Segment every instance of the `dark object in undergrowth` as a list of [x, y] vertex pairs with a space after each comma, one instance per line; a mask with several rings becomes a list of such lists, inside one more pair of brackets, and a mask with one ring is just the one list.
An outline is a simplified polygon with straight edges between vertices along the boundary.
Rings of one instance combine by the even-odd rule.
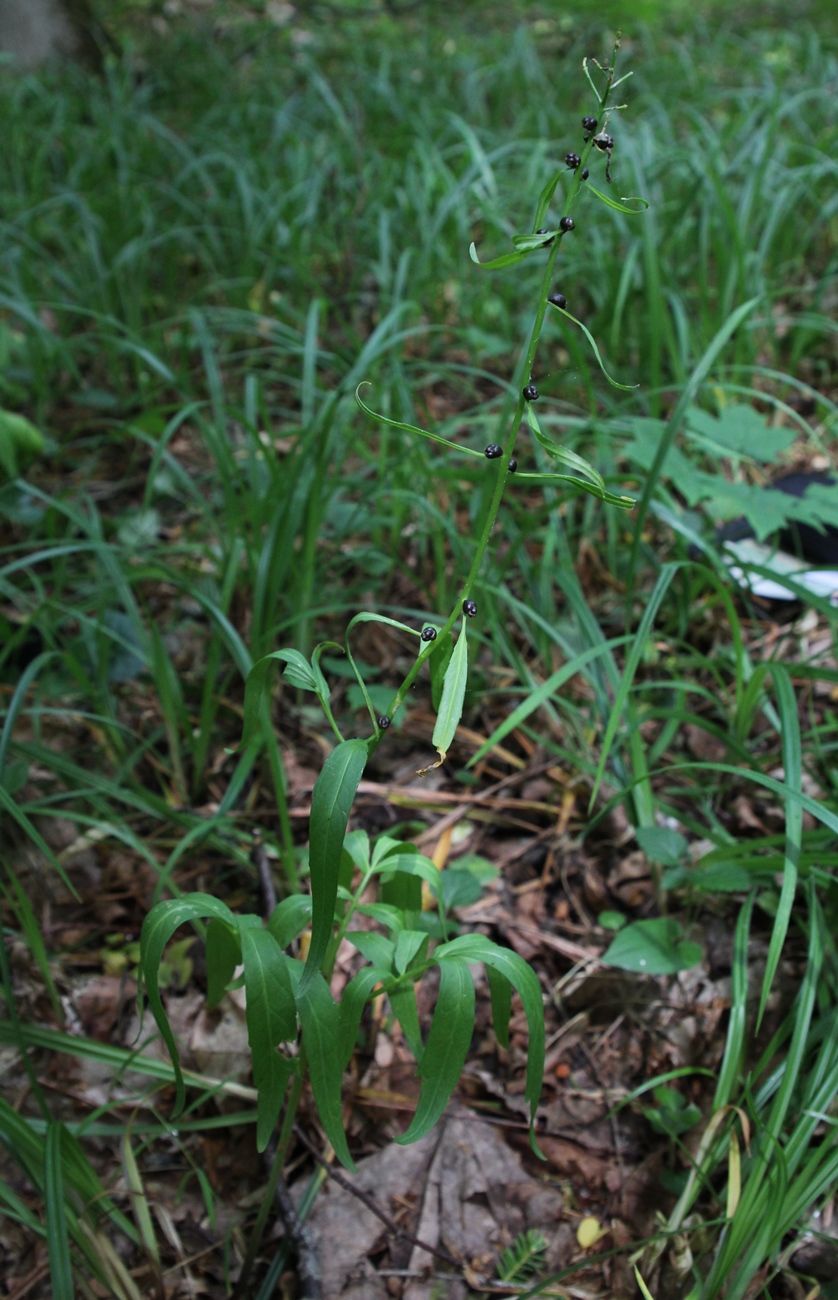
[[538, 399], [539, 394], [536, 386], [532, 383], [528, 383], [523, 390], [523, 397], [528, 402], [532, 402]]
[[567, 233], [575, 228], [575, 223], [572, 217], [568, 216], [565, 216], [561, 218], [559, 225], [562, 232]]
[[476, 616], [477, 612], [477, 603], [472, 599], [465, 599], [463, 602], [462, 607], [464, 614], [470, 618]]
[[[785, 578], [835, 603], [838, 592], [838, 523], [825, 523], [822, 530], [810, 523], [790, 518], [773, 536], [757, 543], [752, 522], [743, 516], [732, 520], [717, 529], [716, 539], [723, 544], [730, 562], [730, 572], [736, 582], [750, 590], [753, 595], [767, 600], [793, 602], [802, 598], [780, 579]], [[802, 500], [810, 487], [836, 487], [838, 479], [828, 472], [808, 471], [785, 474], [770, 484], [772, 490]]]
[[498, 443], [491, 443], [484, 449], [484, 454], [487, 459], [495, 459], [501, 457], [503, 453], [503, 448]]
[[[776, 539], [779, 548], [796, 558], [808, 561], [813, 565], [838, 565], [838, 522], [834, 525], [827, 524], [822, 531], [807, 523], [792, 521], [778, 532]], [[771, 483], [772, 488], [797, 498], [802, 498], [810, 486], [819, 485], [830, 487], [838, 483], [836, 476], [824, 471], [790, 472]], [[718, 530], [717, 536], [720, 541], [737, 541], [754, 536], [753, 529], [747, 520], [743, 517], [729, 521]]]
[[555, 292], [549, 295], [548, 300], [549, 303], [561, 309], [566, 308], [567, 302], [565, 295], [559, 292]]
[[425, 642], [430, 642], [436, 639], [437, 635], [437, 629], [431, 626], [425, 626], [421, 633], [421, 640]]

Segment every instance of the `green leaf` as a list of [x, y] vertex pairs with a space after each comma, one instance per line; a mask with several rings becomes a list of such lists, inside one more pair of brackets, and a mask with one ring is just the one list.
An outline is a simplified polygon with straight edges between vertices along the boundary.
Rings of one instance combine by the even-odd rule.
[[268, 928], [276, 940], [280, 948], [285, 949], [297, 938], [310, 923], [312, 912], [312, 900], [309, 896], [296, 894], [282, 900], [274, 909], [268, 921]]
[[596, 484], [588, 480], [573, 476], [550, 473], [517, 472], [514, 477], [517, 484], [527, 481], [531, 483], [560, 484], [569, 486], [593, 496], [607, 504], [624, 509], [632, 509], [636, 504], [636, 499], [625, 494], [616, 494], [607, 489], [603, 490]]
[[540, 194], [533, 223], [534, 228], [540, 228], [543, 224], [554, 193], [559, 183], [566, 174], [566, 170], [563, 166], [549, 177]]
[[455, 734], [461, 718], [468, 672], [467, 642], [466, 625], [464, 621], [445, 674], [442, 696], [433, 734], [432, 741], [439, 755], [439, 762], [444, 761]]
[[257, 1118], [257, 1151], [264, 1151], [275, 1127], [287, 1083], [292, 1067], [290, 1062], [276, 1051], [278, 1043], [296, 1038], [296, 1010], [287, 960], [270, 932], [266, 929], [246, 926], [240, 932], [246, 999], [246, 1020], [253, 1067], [254, 1082], [258, 1091]]
[[421, 1064], [425, 1049], [422, 1039], [418, 1011], [415, 986], [412, 984], [388, 990], [388, 998], [392, 1012], [401, 1027], [409, 1048], [417, 1062]]
[[406, 1132], [396, 1141], [406, 1144], [417, 1140], [430, 1130], [442, 1114], [461, 1076], [471, 1041], [474, 1025], [475, 991], [467, 961], [450, 957], [440, 964], [440, 984], [436, 1007], [419, 1067], [421, 1086], [419, 1101], [413, 1119]]
[[549, 245], [560, 232], [556, 230], [548, 230], [543, 233], [534, 233], [513, 236], [512, 242], [517, 252], [529, 252], [545, 246]]
[[486, 966], [486, 972], [489, 985], [492, 1010], [492, 1017], [495, 1035], [498, 1043], [504, 1050], [508, 1050], [510, 1045], [509, 1032], [509, 1025], [511, 1010], [512, 987], [508, 980], [491, 966]]
[[476, 245], [473, 241], [469, 247], [469, 255], [472, 261], [482, 269], [487, 270], [500, 269], [518, 263], [528, 256], [535, 249], [529, 249], [525, 251], [515, 251], [504, 254], [488, 261], [481, 261], [477, 253]]
[[450, 635], [443, 638], [438, 638], [433, 644], [433, 648], [429, 658], [429, 663], [431, 683], [431, 700], [433, 709], [438, 713], [441, 702], [446, 673], [450, 662], [454, 647], [454, 640]]
[[409, 930], [403, 930], [397, 935], [393, 962], [396, 973], [400, 975], [404, 974], [418, 955], [426, 950], [429, 942], [429, 936], [425, 931]]
[[686, 414], [686, 432], [693, 442], [710, 452], [721, 456], [740, 455], [765, 463], [772, 463], [791, 446], [795, 438], [794, 429], [769, 424], [763, 414], [743, 403], [733, 403], [725, 407], [715, 416], [697, 407], [691, 407]]
[[261, 716], [268, 679], [276, 661], [287, 664], [285, 676], [291, 684], [300, 689], [315, 693], [322, 702], [328, 703], [330, 695], [328, 685], [319, 665], [313, 665], [298, 651], [292, 648], [272, 652], [259, 659], [248, 672], [245, 685], [244, 717], [241, 747], [245, 748], [260, 729]]
[[43, 434], [29, 421], [19, 414], [0, 408], [0, 466], [9, 478], [17, 478], [21, 458], [28, 458], [43, 451], [45, 444]]
[[358, 385], [355, 394], [356, 402], [367, 415], [378, 422], [400, 430], [412, 433], [436, 442], [462, 454], [483, 459], [483, 453], [466, 445], [462, 445], [435, 433], [425, 430], [418, 426], [384, 416], [366, 405], [359, 395], [361, 387], [370, 386], [369, 381], [364, 381]]
[[312, 937], [302, 984], [307, 984], [324, 959], [332, 931], [342, 850], [350, 811], [367, 759], [367, 744], [363, 741], [355, 739], [342, 742], [329, 754], [314, 787], [310, 823], [310, 852], [309, 856], [312, 900]]
[[689, 845], [684, 836], [672, 828], [651, 826], [638, 828], [635, 833], [638, 842], [645, 855], [653, 861], [666, 866], [677, 866], [683, 862], [688, 852]]
[[237, 925], [235, 916], [224, 903], [210, 895], [194, 893], [172, 900], [164, 900], [155, 905], [147, 915], [142, 926], [140, 945], [140, 984], [137, 1001], [141, 1003], [144, 984], [148, 1004], [171, 1058], [175, 1074], [176, 1094], [174, 1116], [179, 1114], [185, 1102], [185, 1089], [177, 1045], [162, 1002], [159, 989], [159, 968], [166, 945], [176, 930], [183, 924], [213, 917], [233, 928]]
[[345, 987], [339, 1007], [339, 1033], [337, 1043], [337, 1054], [343, 1071], [348, 1065], [354, 1051], [363, 1010], [377, 986], [384, 985], [389, 977], [389, 970], [381, 970], [373, 966], [367, 966], [358, 971]]
[[419, 639], [419, 633], [416, 629], [394, 619], [372, 612], [365, 611], [355, 615], [347, 626], [344, 641], [346, 655], [354, 673], [364, 701], [377, 733], [379, 730], [377, 720], [379, 712], [388, 712], [389, 702], [392, 697], [392, 691], [388, 692], [386, 704], [380, 710], [375, 704], [368, 688], [352, 654], [350, 646], [349, 634], [358, 623], [373, 622], [387, 625], [406, 632]]
[[[802, 808], [798, 802], [787, 797], [783, 876], [780, 896], [770, 939], [756, 1020], [757, 1028], [761, 1024], [788, 931], [797, 887], [798, 867], [803, 829]], [[782, 741], [784, 784], [789, 793], [798, 793], [802, 787], [802, 753], [797, 700], [786, 667], [779, 664], [771, 665], [780, 717], [779, 731]]]
[[401, 852], [382, 859], [373, 870], [373, 874], [400, 874], [418, 878], [427, 884], [435, 899], [439, 897], [443, 875], [431, 860], [418, 853]]
[[604, 491], [605, 483], [600, 473], [586, 460], [570, 449], [563, 447], [555, 441], [551, 435], [544, 432], [532, 404], [526, 407], [526, 419], [529, 426], [539, 443], [550, 456], [589, 478]]
[[237, 931], [220, 921], [214, 919], [209, 922], [206, 933], [207, 1007], [214, 1008], [220, 1002], [233, 976], [236, 967], [241, 961], [241, 949]]
[[[650, 205], [648, 201], [638, 196], [623, 196], [618, 200], [600, 191], [592, 184], [588, 182], [585, 187], [586, 191], [592, 193], [607, 206], [612, 209], [628, 215], [637, 215], [647, 210]], [[633, 204], [638, 206], [628, 206]]]
[[345, 938], [354, 945], [365, 959], [380, 969], [390, 971], [392, 967], [395, 948], [393, 941], [374, 931], [363, 930], [359, 931], [347, 931]]
[[535, 1153], [543, 1158], [534, 1140], [534, 1126], [543, 1077], [545, 1053], [545, 1033], [542, 995], [538, 979], [534, 972], [518, 954], [495, 943], [484, 936], [473, 934], [461, 936], [437, 948], [434, 957], [441, 965], [452, 956], [470, 962], [482, 962], [486, 967], [490, 967], [509, 982], [520, 997], [527, 1020], [529, 1035], [525, 1095], [530, 1107], [531, 1121], [530, 1144]]
[[631, 391], [639, 387], [639, 384], [629, 385], [620, 383], [613, 379], [607, 371], [602, 360], [598, 347], [592, 335], [585, 325], [565, 309], [559, 307], [554, 304], [550, 304], [554, 310], [574, 323], [583, 333], [592, 349], [600, 369], [607, 381], [614, 387], [623, 391]]
[[354, 1171], [355, 1166], [349, 1151], [341, 1113], [341, 1089], [344, 1064], [341, 1046], [341, 1028], [338, 1008], [322, 975], [314, 969], [301, 981], [296, 991], [298, 1011], [302, 1027], [302, 1042], [317, 1110], [327, 1136], [338, 1158], [347, 1169]]
[[50, 1294], [57, 1300], [72, 1300], [76, 1294], [72, 1271], [64, 1187], [64, 1158], [62, 1152], [63, 1124], [51, 1119], [47, 1125], [44, 1155], [44, 1196], [46, 1216], [46, 1232], [50, 1273]]
[[619, 932], [601, 959], [604, 964], [626, 970], [652, 975], [672, 974], [693, 967], [701, 961], [703, 954], [701, 947], [682, 938], [681, 926], [672, 918], [658, 918], [630, 923]]

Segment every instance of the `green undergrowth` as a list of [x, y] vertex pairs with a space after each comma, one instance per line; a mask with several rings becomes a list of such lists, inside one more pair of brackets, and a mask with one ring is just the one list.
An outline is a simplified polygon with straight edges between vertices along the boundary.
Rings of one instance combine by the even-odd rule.
[[[259, 824], [289, 886], [306, 871], [288, 807], [288, 752], [309, 745], [313, 719], [299, 692], [260, 718], [262, 753], [240, 748], [245, 679], [256, 661], [283, 644], [309, 650], [366, 606], [417, 626], [452, 606], [469, 555], [487, 463], [365, 418], [354, 390], [378, 412], [483, 452], [510, 397], [511, 350], [530, 320], [529, 264], [484, 274], [467, 257], [473, 240], [483, 260], [508, 252], [530, 218], [531, 197], [575, 140], [582, 55], [602, 46], [596, 22], [537, 17], [495, 32], [465, 7], [461, 21], [368, 25], [350, 47], [341, 32], [271, 30], [255, 44], [246, 23], [111, 55], [98, 79], [73, 69], [0, 82], [4, 137], [0, 282], [0, 684], [4, 714], [0, 737], [7, 935], [27, 951], [46, 999], [39, 1013], [16, 1001], [8, 962], [0, 1040], [21, 1050], [36, 1104], [24, 1114], [3, 1107], [0, 1133], [46, 1209], [37, 1214], [9, 1182], [0, 1184], [6, 1214], [49, 1242], [55, 1296], [71, 1295], [73, 1269], [124, 1296], [136, 1293], [115, 1241], [160, 1259], [149, 1217], [126, 1217], [101, 1187], [84, 1142], [125, 1135], [122, 1109], [72, 1115], [38, 1083], [38, 1054], [87, 1053], [144, 1097], [175, 1078], [169, 1067], [63, 1033], [61, 993], [75, 954], [55, 950], [30, 873], [69, 907], [84, 886], [51, 831], [70, 822], [78, 839], [125, 853], [144, 876], [148, 904], [193, 888], [252, 890], [251, 831]], [[666, 1228], [639, 1265], [652, 1290], [671, 1238], [691, 1241], [692, 1269], [656, 1294], [734, 1298], [788, 1266], [788, 1247], [834, 1181], [836, 800], [838, 785], [834, 608], [806, 592], [785, 638], [762, 635], [759, 608], [733, 585], [714, 526], [743, 513], [760, 529], [783, 505], [761, 491], [777, 470], [835, 461], [829, 247], [835, 236], [834, 137], [822, 99], [836, 60], [813, 28], [732, 27], [711, 17], [679, 35], [651, 26], [626, 33], [629, 111], [612, 119], [614, 187], [593, 171], [590, 183], [613, 198], [645, 196], [643, 216], [606, 208], [589, 194], [561, 251], [557, 284], [624, 390], [608, 386], [581, 330], [557, 311], [547, 320], [539, 381], [540, 438], [527, 436], [480, 587], [466, 713], [487, 738], [481, 750], [459, 746], [450, 779], [468, 781], [480, 755], [519, 737], [571, 771], [591, 810], [578, 836], [594, 846], [617, 805], [653, 865], [657, 915], [614, 919], [624, 964], [634, 921], [654, 922], [664, 972], [687, 966], [709, 908], [730, 922], [732, 1003], [723, 1060], [678, 1194], [660, 1200]], [[591, 461], [609, 491], [639, 497], [634, 515], [524, 479], [549, 466], [546, 438]], [[256, 1121], [252, 1091], [232, 1092], [242, 1109], [221, 1116], [203, 1104], [224, 1082], [186, 1074], [189, 1105], [179, 1133]], [[377, 699], [391, 694], [409, 662], [403, 645], [365, 641], [363, 668]], [[121, 1170], [144, 1205], [135, 1149], [168, 1131], [163, 1120], [134, 1125], [120, 1149]], [[339, 726], [363, 714], [336, 653], [329, 662]], [[734, 794], [780, 813], [745, 834], [730, 811]], [[809, 517], [834, 518], [833, 496]], [[192, 1167], [211, 1213], [213, 1191]]]

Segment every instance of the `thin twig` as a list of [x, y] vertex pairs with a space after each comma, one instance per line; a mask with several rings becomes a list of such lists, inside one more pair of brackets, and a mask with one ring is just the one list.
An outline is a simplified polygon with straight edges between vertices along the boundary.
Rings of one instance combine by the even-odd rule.
[[329, 1178], [356, 1198], [396, 1236], [402, 1238], [423, 1251], [441, 1260], [449, 1266], [461, 1271], [463, 1266], [461, 1262], [446, 1251], [426, 1243], [398, 1225], [378, 1204], [372, 1195], [362, 1188], [352, 1183], [346, 1176], [336, 1169], [323, 1158], [300, 1127], [295, 1125], [295, 1134], [318, 1164], [325, 1170]]
[[256, 828], [253, 832], [252, 838], [251, 861], [258, 873], [262, 914], [267, 919], [271, 915], [277, 904], [277, 898], [270, 863], [260, 830]]
[[[287, 1236], [292, 1243], [297, 1262], [300, 1300], [322, 1300], [322, 1280], [319, 1254], [314, 1236], [309, 1225], [301, 1220], [294, 1205], [285, 1181], [280, 1177], [275, 1188], [275, 1202]], [[272, 1154], [270, 1147], [266, 1157]]]

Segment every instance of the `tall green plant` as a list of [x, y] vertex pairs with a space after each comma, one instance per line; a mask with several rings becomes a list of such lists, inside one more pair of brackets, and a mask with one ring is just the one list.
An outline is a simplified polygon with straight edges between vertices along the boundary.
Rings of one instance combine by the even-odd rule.
[[[512, 250], [481, 263], [472, 244], [471, 259], [488, 271], [545, 259], [536, 286], [533, 319], [512, 377], [496, 440], [480, 451], [379, 413], [356, 392], [359, 407], [381, 425], [426, 438], [486, 465], [472, 555], [447, 618], [414, 627], [374, 612], [358, 612], [348, 625], [342, 646], [368, 709], [372, 732], [365, 737], [346, 737], [334, 712], [320, 657], [334, 642], [320, 643], [308, 657], [293, 647], [277, 650], [257, 660], [247, 679], [242, 750], [252, 756], [265, 741], [265, 704], [270, 672], [280, 662], [290, 685], [316, 696], [336, 742], [314, 786], [309, 835], [310, 896], [292, 891], [265, 921], [257, 915], [235, 915], [223, 901], [203, 893], [160, 901], [147, 916], [142, 930], [141, 965], [147, 1001], [174, 1060], [177, 1112], [184, 1106], [184, 1084], [177, 1047], [161, 998], [158, 973], [165, 946], [182, 923], [199, 925], [206, 942], [209, 1003], [217, 1004], [241, 966], [247, 998], [247, 1025], [258, 1097], [257, 1146], [266, 1148], [286, 1100], [278, 1160], [282, 1158], [303, 1084], [308, 1083], [326, 1133], [342, 1163], [353, 1166], [341, 1115], [341, 1078], [352, 1054], [364, 1008], [371, 999], [384, 994], [417, 1062], [421, 1085], [417, 1111], [400, 1142], [416, 1141], [438, 1121], [460, 1077], [473, 1034], [475, 997], [471, 968], [481, 964], [487, 972], [497, 1041], [506, 1045], [512, 993], [519, 994], [530, 1031], [525, 1092], [534, 1122], [544, 1066], [544, 1021], [538, 977], [517, 954], [480, 935], [451, 933], [439, 869], [413, 846], [385, 835], [372, 844], [364, 830], [348, 831], [351, 809], [364, 770], [421, 671], [428, 668], [436, 711], [434, 767], [444, 762], [461, 719], [468, 673], [468, 623], [478, 616], [478, 582], [507, 489], [515, 485], [551, 484], [582, 491], [616, 507], [631, 507], [632, 499], [611, 491], [595, 468], [576, 453], [559, 445], [541, 426], [535, 411], [537, 354], [548, 314], [581, 330], [605, 374], [597, 346], [586, 326], [568, 311], [566, 297], [553, 286], [564, 239], [576, 238], [574, 213], [586, 193], [626, 214], [643, 210], [643, 200], [615, 198], [589, 180], [592, 167], [601, 166], [609, 184], [614, 141], [608, 129], [615, 78], [616, 46], [610, 66], [584, 62], [595, 110], [582, 119], [583, 140], [550, 175], [538, 196], [531, 230], [512, 239]], [[370, 620], [394, 628], [415, 643], [417, 654], [384, 715], [377, 711], [352, 649], [352, 631]], [[329, 987], [337, 951], [343, 939], [355, 946], [363, 962], [337, 1002]], [[550, 473], [517, 472], [516, 445], [522, 425], [557, 467]], [[439, 979], [436, 1006], [426, 1037], [422, 1034], [417, 1007], [416, 987], [433, 970]], [[310, 941], [304, 963], [288, 950], [309, 927]], [[422, 914], [422, 884], [437, 902], [436, 921]], [[358, 916], [373, 921], [378, 930], [352, 928]], [[374, 881], [380, 884], [378, 902], [364, 901]], [[561, 194], [561, 217], [548, 215]]]

